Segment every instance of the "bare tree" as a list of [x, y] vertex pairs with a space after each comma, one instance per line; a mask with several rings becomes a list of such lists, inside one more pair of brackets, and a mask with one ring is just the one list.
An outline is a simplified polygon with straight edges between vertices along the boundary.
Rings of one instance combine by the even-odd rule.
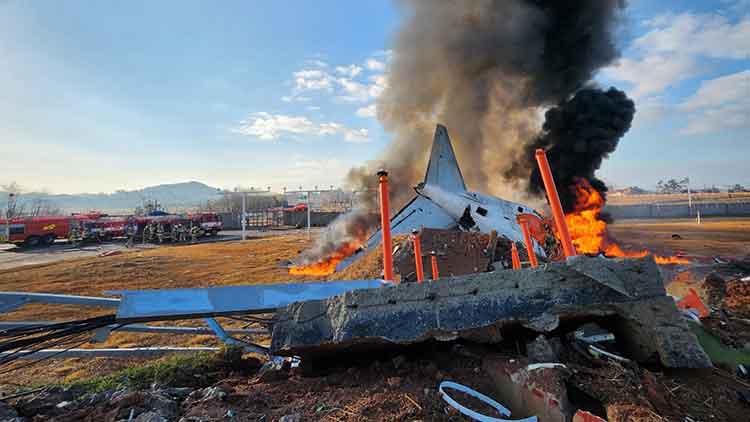
[[21, 186], [17, 182], [13, 181], [8, 184], [0, 186], [7, 196], [6, 209], [4, 217], [9, 218], [13, 218], [21, 216], [24, 214], [24, 203], [19, 203], [18, 198], [22, 192]]
[[57, 215], [61, 213], [60, 209], [56, 207], [52, 201], [45, 199], [37, 198], [32, 200], [30, 204], [30, 209], [28, 215], [33, 217], [44, 216]]

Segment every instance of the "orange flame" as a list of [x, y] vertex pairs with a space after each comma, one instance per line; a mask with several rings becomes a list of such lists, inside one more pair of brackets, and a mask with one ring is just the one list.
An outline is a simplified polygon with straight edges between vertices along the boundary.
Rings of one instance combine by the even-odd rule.
[[[640, 257], [650, 254], [648, 250], [635, 252], [625, 251], [610, 238], [607, 227], [607, 223], [601, 217], [601, 211], [605, 201], [599, 192], [591, 186], [587, 179], [577, 179], [575, 188], [576, 192], [576, 201], [573, 212], [566, 214], [565, 218], [568, 226], [573, 243], [578, 253], [595, 255], [600, 253], [612, 257]], [[657, 264], [688, 264], [688, 260], [672, 256], [668, 257], [653, 255]]]
[[329, 255], [321, 259], [320, 261], [305, 265], [299, 266], [294, 266], [289, 268], [289, 273], [293, 275], [326, 276], [335, 272], [337, 266], [341, 261], [355, 253], [360, 247], [360, 242], [350, 242], [345, 244], [340, 248]]

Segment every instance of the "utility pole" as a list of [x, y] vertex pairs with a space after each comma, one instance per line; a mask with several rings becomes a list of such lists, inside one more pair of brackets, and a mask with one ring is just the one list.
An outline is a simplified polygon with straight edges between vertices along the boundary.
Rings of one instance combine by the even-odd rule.
[[311, 191], [307, 191], [307, 235], [309, 241], [311, 238]]
[[246, 240], [246, 192], [242, 192], [242, 206], [241, 223], [241, 227], [242, 233], [241, 237], [243, 241]]
[[318, 194], [326, 192], [331, 192], [335, 190], [331, 184], [331, 189], [318, 189], [318, 186], [316, 185], [313, 190], [303, 190], [303, 186], [299, 186], [299, 191], [287, 191], [285, 187], [284, 190], [285, 195], [288, 194], [294, 194], [298, 195], [297, 198], [306, 198], [307, 218], [307, 233], [308, 239], [311, 239], [311, 207], [312, 193], [316, 193]]
[[10, 236], [11, 214], [11, 207], [14, 200], [15, 194], [11, 192], [8, 193], [8, 198], [6, 212], [5, 238], [5, 241], [10, 241]]

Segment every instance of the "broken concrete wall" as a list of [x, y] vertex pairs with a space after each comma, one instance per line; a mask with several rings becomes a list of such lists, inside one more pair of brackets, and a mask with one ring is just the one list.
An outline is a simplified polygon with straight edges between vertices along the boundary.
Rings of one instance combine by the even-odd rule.
[[[520, 324], [536, 332], [550, 332], [558, 328], [561, 321], [589, 319], [599, 317], [615, 317], [625, 322], [621, 335], [628, 336], [621, 341], [634, 344], [638, 359], [655, 356], [667, 367], [711, 367], [711, 362], [665, 292], [660, 274], [652, 258], [620, 260], [607, 260], [603, 258], [579, 257], [569, 264], [563, 263], [546, 264], [535, 269], [505, 270], [440, 280], [424, 284], [408, 283], [392, 287], [354, 291], [325, 300], [295, 303], [277, 313], [278, 322], [274, 326], [271, 349], [273, 353], [311, 358], [347, 350], [355, 345], [414, 344], [433, 338], [442, 339], [463, 338], [491, 343], [501, 341], [502, 329], [507, 326]], [[599, 268], [598, 263], [604, 265], [605, 271]]]

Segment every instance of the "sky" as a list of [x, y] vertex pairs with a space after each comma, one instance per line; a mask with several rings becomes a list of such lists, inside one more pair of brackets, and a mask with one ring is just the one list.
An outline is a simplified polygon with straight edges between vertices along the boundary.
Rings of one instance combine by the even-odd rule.
[[[205, 2], [201, 1], [132, 1], [125, 2], [0, 0], [0, 185], [15, 181], [27, 190], [44, 190], [55, 193], [102, 192], [195, 180], [220, 188], [247, 187], [282, 189], [340, 186], [348, 169], [378, 155], [392, 139], [375, 117], [375, 101], [386, 85], [391, 43], [404, 11], [389, 1], [298, 0]], [[637, 112], [633, 127], [599, 173], [606, 181], [617, 187], [637, 185], [652, 189], [659, 179], [689, 177], [696, 187], [740, 183], [750, 185], [750, 127], [750, 0], [719, 0], [661, 1], [631, 0], [617, 35], [623, 57], [595, 77], [598, 83], [623, 89], [636, 101]]]

